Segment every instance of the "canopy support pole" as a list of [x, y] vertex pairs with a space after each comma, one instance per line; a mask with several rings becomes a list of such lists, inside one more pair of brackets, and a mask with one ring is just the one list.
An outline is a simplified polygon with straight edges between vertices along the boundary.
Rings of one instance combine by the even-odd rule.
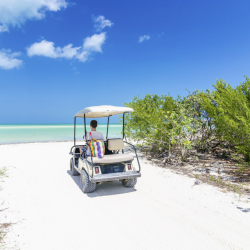
[[107, 130], [106, 137], [106, 142], [108, 137], [109, 121], [109, 117], [111, 116], [108, 116]]
[[86, 118], [84, 113], [84, 123], [85, 135], [85, 139], [87, 142], [87, 137], [86, 124]]
[[123, 140], [125, 136], [124, 126], [125, 120], [124, 122], [125, 118], [125, 113], [123, 113]]
[[74, 117], [74, 145], [75, 147], [75, 143], [76, 137], [75, 139], [76, 126], [76, 117]]

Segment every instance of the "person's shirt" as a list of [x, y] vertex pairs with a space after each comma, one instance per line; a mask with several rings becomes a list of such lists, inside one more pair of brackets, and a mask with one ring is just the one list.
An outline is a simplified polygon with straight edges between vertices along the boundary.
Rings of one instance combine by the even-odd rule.
[[[101, 132], [95, 131], [91, 131], [92, 138], [97, 140], [104, 140], [103, 134]], [[87, 140], [90, 140], [91, 138], [89, 138], [89, 132], [87, 132]]]

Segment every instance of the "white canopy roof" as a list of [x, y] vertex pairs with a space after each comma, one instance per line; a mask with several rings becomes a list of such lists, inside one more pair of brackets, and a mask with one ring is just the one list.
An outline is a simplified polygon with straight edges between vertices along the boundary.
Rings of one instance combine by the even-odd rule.
[[95, 118], [106, 117], [121, 114], [130, 112], [134, 112], [135, 111], [131, 108], [127, 107], [123, 107], [107, 105], [102, 105], [100, 106], [96, 106], [88, 107], [80, 111], [75, 114], [75, 117], [84, 117], [84, 113], [86, 118]]

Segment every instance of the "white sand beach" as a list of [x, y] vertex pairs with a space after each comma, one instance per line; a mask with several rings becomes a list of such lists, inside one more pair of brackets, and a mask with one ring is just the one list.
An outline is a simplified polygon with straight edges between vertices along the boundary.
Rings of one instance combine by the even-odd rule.
[[198, 250], [250, 249], [250, 197], [243, 197], [239, 200], [235, 193], [224, 193], [217, 188], [206, 184], [193, 185], [196, 179], [174, 173], [170, 170], [154, 166], [147, 160], [141, 158], [142, 176], [134, 188], [126, 188], [118, 181], [99, 185], [94, 193], [84, 194], [79, 187], [79, 176], [71, 176], [69, 168], [71, 142], [53, 142], [49, 143], [35, 143], [4, 145], [0, 145], [0, 167], [7, 167], [8, 175], [0, 185], [2, 189], [0, 193], [0, 223], [14, 223], [7, 230], [7, 234], [5, 238], [5, 249], [38, 250], [46, 250], [109, 249], [186, 249]]

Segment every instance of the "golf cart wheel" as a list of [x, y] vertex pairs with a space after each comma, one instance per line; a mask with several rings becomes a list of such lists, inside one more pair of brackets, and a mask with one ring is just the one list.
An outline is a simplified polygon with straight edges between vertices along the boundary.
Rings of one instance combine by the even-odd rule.
[[85, 170], [82, 170], [81, 172], [80, 181], [80, 185], [81, 189], [83, 192], [84, 193], [90, 193], [95, 191], [96, 187], [96, 183], [93, 183], [89, 180], [89, 176]]
[[76, 176], [79, 175], [79, 174], [75, 168], [74, 167], [74, 163], [73, 158], [71, 158], [70, 163], [70, 169], [72, 176]]
[[132, 178], [134, 179], [122, 180], [122, 185], [125, 187], [134, 187], [135, 186], [137, 182], [137, 178]]

